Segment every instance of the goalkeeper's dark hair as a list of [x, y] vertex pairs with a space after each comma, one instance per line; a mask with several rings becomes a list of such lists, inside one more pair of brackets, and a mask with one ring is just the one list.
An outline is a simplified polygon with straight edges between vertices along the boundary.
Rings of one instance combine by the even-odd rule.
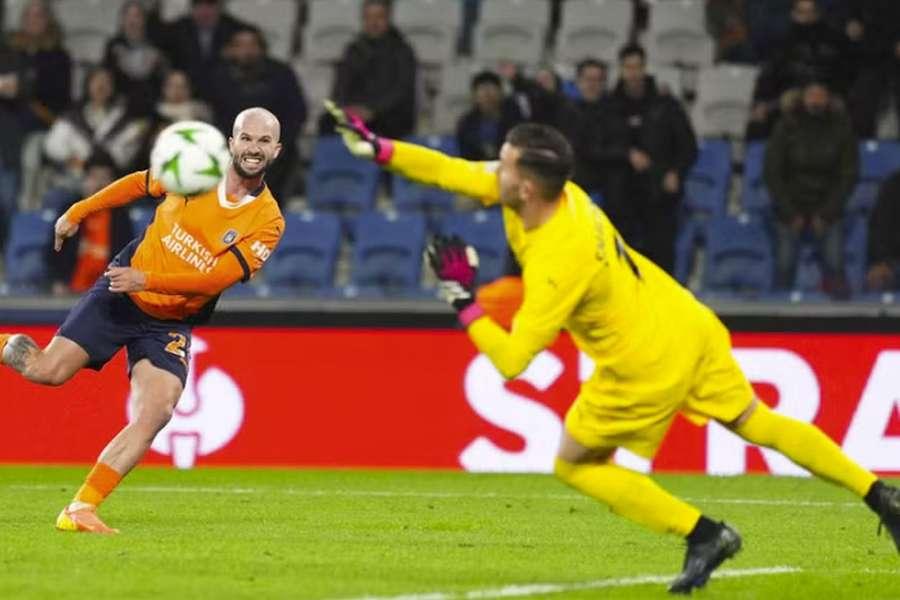
[[526, 123], [515, 126], [506, 136], [506, 142], [520, 150], [517, 166], [536, 180], [546, 200], [555, 200], [560, 194], [567, 180], [572, 177], [574, 168], [574, 152], [568, 141], [556, 128], [542, 124]]

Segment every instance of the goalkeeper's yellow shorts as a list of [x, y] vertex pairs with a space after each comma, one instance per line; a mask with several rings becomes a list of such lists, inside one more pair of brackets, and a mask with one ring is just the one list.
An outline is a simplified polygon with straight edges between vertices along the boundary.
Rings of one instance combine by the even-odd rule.
[[582, 385], [579, 395], [567, 413], [565, 421], [566, 431], [583, 446], [594, 449], [609, 449], [621, 447], [649, 459], [654, 456], [676, 414], [680, 412], [692, 422], [701, 425], [712, 419], [725, 423], [733, 422], [747, 410], [754, 400], [754, 391], [732, 355], [729, 332], [712, 312], [704, 306], [690, 325], [692, 335], [679, 337], [677, 347], [666, 353], [664, 364], [649, 364], [633, 370], [642, 374], [638, 377], [611, 377], [608, 369], [597, 368], [593, 376]]

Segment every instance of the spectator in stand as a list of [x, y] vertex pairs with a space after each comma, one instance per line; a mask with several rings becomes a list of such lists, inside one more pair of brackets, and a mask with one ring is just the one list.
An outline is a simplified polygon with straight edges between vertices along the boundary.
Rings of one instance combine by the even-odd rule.
[[843, 265], [843, 216], [845, 206], [858, 177], [858, 146], [848, 118], [840, 103], [835, 101], [824, 82], [812, 81], [786, 99], [784, 113], [767, 145], [764, 166], [764, 181], [770, 192], [776, 217], [776, 249], [777, 287], [790, 290], [794, 283], [799, 242], [808, 237], [817, 244], [823, 263], [823, 290], [840, 299], [848, 294]]
[[872, 60], [889, 57], [892, 53], [894, 45], [900, 35], [900, 3], [895, 0], [845, 0], [847, 17], [844, 26], [847, 37], [853, 42], [863, 45], [866, 56]]
[[744, 11], [747, 24], [750, 43], [754, 57], [759, 61], [767, 62], [782, 44], [786, 38], [791, 25], [791, 11], [793, 0], [749, 0], [744, 3]]
[[892, 45], [891, 51], [885, 60], [873, 61], [860, 74], [849, 97], [849, 107], [855, 131], [860, 138], [900, 139], [900, 35]]
[[606, 64], [596, 59], [589, 58], [580, 62], [576, 68], [576, 83], [580, 97], [575, 103], [575, 107], [578, 112], [578, 125], [574, 146], [576, 161], [575, 181], [590, 194], [602, 192], [605, 185], [605, 174], [610, 151], [616, 151], [607, 144], [608, 114], [604, 101], [606, 94], [607, 76], [608, 70]]
[[128, 171], [146, 140], [148, 129], [148, 120], [131, 114], [124, 98], [117, 94], [112, 74], [107, 68], [97, 67], [86, 76], [84, 99], [79, 105], [55, 121], [45, 140], [44, 147], [47, 157], [61, 167], [62, 174], [72, 189], [79, 189], [77, 181], [82, 176], [86, 160], [98, 150], [103, 150], [112, 158], [118, 171]]
[[868, 253], [869, 269], [867, 275], [867, 287], [873, 291], [900, 290], [900, 218], [900, 172], [896, 172], [881, 184], [877, 201], [869, 220]]
[[20, 20], [21, 28], [10, 36], [8, 45], [0, 50], [0, 126], [4, 134], [0, 146], [0, 164], [2, 168], [0, 179], [0, 212], [9, 212], [18, 204], [20, 208], [31, 209], [38, 199], [36, 191], [41, 158], [41, 137], [56, 117], [69, 106], [71, 91], [71, 59], [63, 48], [61, 31], [49, 4], [43, 1], [34, 0], [24, 5]]
[[745, 0], [707, 0], [706, 7], [706, 26], [710, 34], [716, 42], [716, 59], [720, 61], [733, 62], [753, 62], [755, 57], [748, 36], [748, 30], [745, 13]]
[[605, 174], [604, 198], [607, 214], [628, 242], [669, 273], [673, 272], [678, 207], [683, 193], [683, 183], [685, 176], [697, 158], [697, 141], [690, 122], [681, 104], [672, 96], [659, 92], [653, 77], [646, 74], [646, 56], [642, 47], [633, 44], [625, 47], [619, 53], [619, 82], [604, 108], [610, 112], [607, 118], [608, 131], [603, 142], [608, 145], [609, 166]]
[[156, 106], [156, 113], [163, 121], [170, 123], [182, 120], [198, 120], [206, 122], [212, 122], [212, 112], [206, 103], [193, 97], [193, 91], [187, 76], [183, 71], [171, 70], [166, 75], [162, 85], [161, 97]]
[[572, 144], [575, 140], [578, 124], [578, 114], [574, 105], [564, 92], [562, 79], [552, 67], [544, 66], [537, 70], [530, 87], [531, 121], [552, 126], [562, 132]]
[[822, 19], [815, 0], [794, 0], [791, 15], [792, 23], [786, 39], [774, 56], [763, 68], [757, 81], [747, 138], [755, 139], [768, 137], [776, 120], [781, 96], [786, 92], [796, 89], [811, 78], [823, 80], [835, 94], [845, 96], [852, 81], [853, 72], [852, 67], [857, 58], [855, 51], [842, 32], [834, 30]]
[[[370, 128], [387, 137], [402, 138], [414, 132], [416, 119], [415, 104], [416, 59], [413, 49], [402, 34], [391, 22], [391, 8], [389, 0], [364, 0], [362, 7], [362, 31], [345, 49], [337, 68], [332, 98], [342, 107], [348, 109], [363, 119]], [[329, 116], [322, 120], [321, 129], [323, 133], [332, 133], [333, 121]]]
[[113, 73], [117, 87], [127, 98], [131, 110], [137, 114], [150, 114], [157, 100], [167, 63], [162, 51], [148, 38], [147, 25], [147, 16], [141, 3], [137, 0], [131, 0], [122, 5], [120, 29], [119, 33], [107, 42], [103, 64]]
[[502, 145], [508, 131], [524, 120], [517, 104], [503, 95], [501, 78], [495, 73], [490, 71], [482, 71], [473, 77], [471, 85], [473, 97], [473, 107], [458, 121], [456, 133], [461, 156], [469, 160], [482, 161], [497, 159]]
[[275, 197], [286, 200], [291, 193], [289, 177], [294, 173], [297, 160], [296, 141], [307, 115], [307, 108], [300, 84], [294, 71], [284, 63], [268, 57], [265, 39], [259, 30], [251, 26], [238, 28], [233, 34], [225, 52], [226, 61], [218, 66], [212, 78], [212, 105], [216, 123], [220, 130], [228, 134], [236, 116], [244, 109], [257, 106], [270, 110], [280, 121], [283, 147], [279, 160], [274, 163], [267, 172], [267, 182]]
[[212, 100], [209, 83], [216, 66], [222, 62], [222, 50], [237, 29], [248, 26], [224, 12], [222, 6], [222, 0], [191, 0], [191, 14], [180, 19], [171, 25], [165, 35], [166, 41], [165, 47], [169, 52], [172, 65], [187, 73], [198, 96], [208, 101]]
[[[105, 271], [110, 261], [133, 237], [132, 228], [128, 214], [128, 206], [94, 212], [81, 223], [73, 243], [67, 242], [59, 253], [49, 249], [48, 264], [50, 268], [52, 290], [55, 295], [86, 292]], [[95, 193], [115, 180], [117, 171], [114, 161], [103, 150], [98, 150], [89, 157], [84, 166], [84, 175], [80, 182], [80, 188], [68, 194], [68, 204], [55, 206], [59, 217], [67, 210], [70, 204]]]
[[71, 79], [72, 63], [69, 55], [62, 45], [62, 33], [50, 5], [44, 0], [32, 0], [23, 9], [21, 19], [21, 29], [12, 35], [9, 42], [10, 48], [19, 52], [24, 58], [24, 78], [29, 91], [26, 111], [23, 117], [26, 130], [45, 130], [50, 126], [57, 116], [67, 109], [71, 100]]

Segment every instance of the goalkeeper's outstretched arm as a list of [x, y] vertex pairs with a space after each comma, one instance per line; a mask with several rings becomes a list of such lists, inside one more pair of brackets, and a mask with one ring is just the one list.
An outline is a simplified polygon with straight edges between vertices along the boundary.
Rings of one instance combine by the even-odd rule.
[[380, 137], [370, 131], [358, 117], [338, 107], [330, 101], [326, 101], [326, 107], [336, 121], [338, 129], [351, 153], [358, 157], [371, 159], [410, 179], [423, 184], [439, 187], [448, 191], [477, 199], [487, 206], [499, 202], [499, 181], [496, 172], [497, 162], [474, 162], [448, 156], [440, 152], [415, 144]]

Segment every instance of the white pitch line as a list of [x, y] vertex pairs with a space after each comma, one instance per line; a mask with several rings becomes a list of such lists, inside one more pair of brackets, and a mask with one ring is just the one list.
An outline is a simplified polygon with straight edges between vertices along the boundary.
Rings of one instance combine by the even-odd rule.
[[[675, 575], [645, 575], [633, 577], [614, 578], [572, 583], [553, 583], [517, 584], [496, 588], [477, 589], [464, 592], [429, 592], [387, 596], [377, 596], [371, 595], [341, 599], [343, 600], [479, 600], [497, 598], [509, 598], [534, 596], [540, 594], [552, 594], [576, 591], [631, 587], [650, 584], [666, 584], [672, 581]], [[768, 575], [799, 573], [802, 569], [790, 565], [742, 569], [724, 569], [713, 574], [713, 579], [735, 578]]]
[[[267, 488], [252, 488], [209, 486], [167, 486], [153, 485], [145, 486], [127, 484], [117, 489], [117, 493], [197, 493], [246, 495], [253, 494], [281, 494], [305, 497], [331, 497], [335, 496], [356, 497], [414, 498], [441, 499], [471, 498], [476, 499], [588, 501], [595, 502], [592, 498], [572, 493], [518, 494], [487, 492], [479, 493], [427, 491], [313, 489], [271, 487]], [[841, 507], [861, 508], [865, 505], [860, 502], [843, 502], [800, 500], [741, 498], [685, 497], [684, 500], [695, 503], [826, 508]], [[59, 484], [16, 484], [4, 486], [6, 489], [28, 491], [65, 490], [75, 489], [71, 483]]]

